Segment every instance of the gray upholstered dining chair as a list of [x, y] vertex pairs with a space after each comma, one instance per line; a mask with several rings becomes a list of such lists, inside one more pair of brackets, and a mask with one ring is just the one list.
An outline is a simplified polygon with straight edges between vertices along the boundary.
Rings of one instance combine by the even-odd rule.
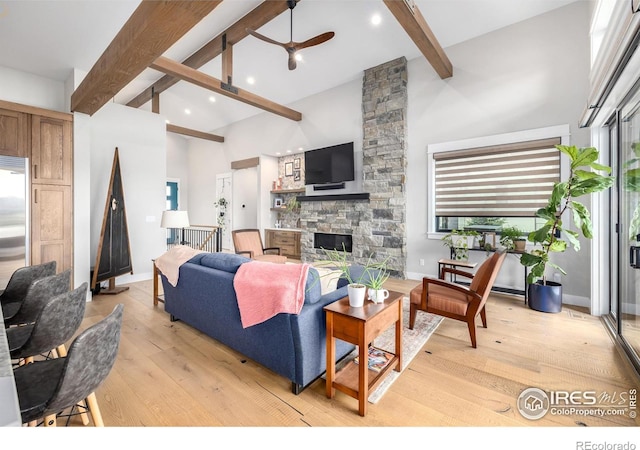
[[21, 267], [15, 270], [12, 274], [4, 290], [0, 291], [0, 304], [5, 311], [5, 305], [11, 303], [20, 304], [24, 299], [30, 286], [35, 280], [49, 276], [55, 275], [56, 271], [56, 261], [51, 261], [45, 263], [36, 265]]
[[26, 324], [22, 326], [7, 328], [6, 333], [11, 360], [25, 360], [29, 363], [35, 356], [47, 354], [61, 346], [71, 339], [80, 326], [84, 317], [86, 302], [86, 296], [89, 283], [85, 282], [77, 288], [54, 297], [46, 303], [38, 315], [34, 323]]
[[[75, 408], [95, 391], [105, 380], [113, 367], [118, 353], [124, 304], [118, 304], [109, 316], [80, 333], [73, 341], [66, 357], [38, 361], [20, 366], [13, 371], [21, 411], [22, 423], [29, 423], [43, 419], [45, 426], [57, 426], [57, 417], [68, 417], [82, 412], [74, 412]], [[97, 404], [88, 406], [95, 425], [103, 425]], [[71, 407], [69, 414], [62, 414]]]
[[70, 290], [71, 268], [58, 274], [38, 279], [31, 283], [23, 301], [19, 303], [10, 303], [3, 306], [3, 314], [5, 327], [22, 324], [33, 323], [44, 306], [51, 298]]

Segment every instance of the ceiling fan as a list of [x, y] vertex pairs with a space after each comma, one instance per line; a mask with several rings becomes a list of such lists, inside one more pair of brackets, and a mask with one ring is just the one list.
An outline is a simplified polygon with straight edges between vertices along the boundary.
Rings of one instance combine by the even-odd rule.
[[288, 64], [289, 70], [294, 70], [298, 66], [295, 57], [297, 52], [302, 49], [323, 43], [334, 37], [335, 33], [333, 32], [326, 32], [302, 42], [293, 42], [293, 10], [297, 4], [297, 0], [287, 0], [287, 4], [290, 10], [290, 23], [291, 35], [290, 42], [284, 43], [279, 42], [260, 34], [253, 30], [248, 28], [246, 30], [249, 34], [268, 43], [274, 44], [282, 47], [288, 52]]

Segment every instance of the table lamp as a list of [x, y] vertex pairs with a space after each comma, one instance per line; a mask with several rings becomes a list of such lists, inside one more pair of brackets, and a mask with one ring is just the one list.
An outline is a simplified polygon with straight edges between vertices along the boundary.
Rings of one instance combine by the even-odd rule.
[[184, 245], [186, 243], [184, 239], [184, 228], [189, 227], [190, 225], [187, 211], [173, 210], [167, 210], [163, 212], [161, 222], [161, 227], [169, 229], [181, 229], [182, 233], [181, 234], [180, 244]]

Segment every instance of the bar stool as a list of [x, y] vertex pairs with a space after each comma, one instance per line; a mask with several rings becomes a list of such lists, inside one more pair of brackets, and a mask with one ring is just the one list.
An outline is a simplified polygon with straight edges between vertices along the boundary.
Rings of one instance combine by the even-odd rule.
[[[11, 310], [15, 310], [24, 299], [31, 284], [38, 279], [50, 276], [55, 275], [56, 271], [56, 261], [51, 261], [42, 264], [18, 268], [13, 272], [5, 289], [0, 292], [0, 304], [6, 318], [5, 304]], [[8, 304], [15, 304], [9, 307]]]
[[67, 292], [54, 297], [46, 303], [33, 323], [7, 328], [6, 334], [11, 360], [30, 362], [38, 355], [48, 354], [66, 343], [79, 328], [84, 317], [86, 302], [86, 296], [89, 283], [85, 282], [73, 291]]
[[[44, 426], [56, 426], [58, 416], [67, 409], [73, 407], [88, 397], [103, 383], [114, 365], [118, 352], [123, 311], [124, 305], [118, 304], [109, 316], [79, 334], [72, 343], [66, 357], [38, 361], [18, 367], [14, 371], [14, 376], [23, 424], [44, 419]], [[100, 417], [100, 422], [95, 422], [97, 426], [103, 425]], [[89, 407], [92, 417], [95, 412]], [[74, 415], [73, 410], [66, 417]]]
[[13, 302], [3, 306], [3, 311], [5, 327], [22, 324], [33, 323], [44, 306], [50, 299], [56, 296], [69, 291], [70, 290], [71, 268], [62, 273], [38, 279], [32, 282], [28, 289], [23, 302]]

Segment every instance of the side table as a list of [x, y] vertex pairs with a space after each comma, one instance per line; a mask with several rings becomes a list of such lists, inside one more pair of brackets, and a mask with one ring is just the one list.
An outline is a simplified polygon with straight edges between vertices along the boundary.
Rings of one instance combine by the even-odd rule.
[[[390, 291], [389, 296], [384, 302], [378, 304], [368, 301], [361, 307], [356, 308], [350, 307], [347, 296], [324, 307], [326, 315], [326, 345], [327, 349], [326, 394], [328, 398], [333, 398], [337, 389], [358, 400], [359, 404], [358, 413], [365, 417], [369, 393], [377, 387], [387, 373], [392, 369], [398, 372], [402, 369], [402, 293]], [[393, 324], [395, 324], [395, 348], [393, 353], [383, 349], [391, 358], [387, 364], [379, 371], [368, 368], [368, 349], [373, 340]], [[351, 361], [342, 369], [336, 373], [335, 360], [335, 338], [354, 344], [358, 346], [359, 364]]]
[[160, 302], [164, 303], [163, 295], [159, 295], [159, 278], [161, 275], [161, 273], [155, 264], [155, 259], [152, 259], [153, 267], [153, 302], [154, 306], [157, 306], [159, 301]]

